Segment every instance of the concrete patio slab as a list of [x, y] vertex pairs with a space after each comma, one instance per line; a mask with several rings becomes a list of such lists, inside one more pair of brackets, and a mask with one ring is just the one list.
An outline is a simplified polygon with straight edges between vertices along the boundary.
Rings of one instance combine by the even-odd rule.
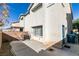
[[[47, 50], [42, 50], [38, 53], [36, 52], [31, 48], [26, 45], [22, 42], [21, 41], [17, 41], [15, 42], [14, 40], [13, 44], [11, 41], [12, 51], [14, 52], [16, 56], [79, 56], [77, 54], [72, 52], [67, 49], [68, 50], [64, 49], [62, 49], [52, 48], [55, 50], [51, 51]], [[37, 45], [36, 44], [36, 46], [37, 46]]]

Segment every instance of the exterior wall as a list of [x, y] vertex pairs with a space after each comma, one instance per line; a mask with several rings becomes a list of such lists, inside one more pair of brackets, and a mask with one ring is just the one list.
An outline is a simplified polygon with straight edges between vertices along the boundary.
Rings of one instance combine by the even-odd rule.
[[30, 15], [28, 14], [24, 19], [24, 32], [29, 31], [30, 31]]
[[20, 21], [16, 23], [12, 23], [11, 28], [12, 26], [12, 31], [20, 31], [20, 28], [23, 28], [25, 25], [24, 20], [25, 22], [24, 17], [25, 19], [24, 15], [21, 15], [19, 21], [20, 19]]
[[64, 7], [65, 13], [71, 13], [71, 7], [69, 3], [63, 3]]
[[24, 27], [24, 16], [22, 21], [20, 18], [20, 27]]
[[[45, 7], [43, 6], [34, 12], [32, 12], [32, 7], [30, 11], [30, 18], [31, 18], [31, 21], [30, 21], [31, 33], [33, 33], [32, 27], [34, 27], [34, 26], [40, 26], [41, 25], [43, 26], [43, 36], [42, 37], [38, 37], [39, 39], [36, 40], [41, 41], [41, 42], [44, 41], [44, 32], [45, 30], [44, 30], [45, 28], [44, 28], [44, 24], [45, 24]], [[33, 7], [36, 6], [37, 4], [34, 5]], [[40, 40], [39, 39], [40, 39]]]
[[[46, 40], [50, 40], [51, 38], [52, 41], [56, 40], [60, 41], [58, 40], [62, 40], [62, 25], [66, 25], [64, 26], [67, 28], [66, 14], [62, 5], [57, 3], [58, 4], [54, 4], [49, 7], [46, 7], [46, 8], [45, 12], [46, 10], [45, 18], [46, 16], [45, 21], [45, 38]], [[66, 28], [65, 32], [68, 30]], [[50, 20], [50, 21], [49, 22], [49, 20]]]
[[70, 4], [64, 3], [65, 7], [64, 9], [65, 9], [67, 22], [68, 32], [69, 34], [71, 32], [72, 28], [72, 21], [73, 19], [71, 13], [71, 8]]
[[10, 26], [12, 27], [12, 31], [20, 31], [20, 23], [14, 23]]
[[12, 28], [12, 31], [20, 31], [20, 28]]
[[45, 15], [44, 11], [45, 13], [44, 7], [41, 7], [41, 8], [34, 12], [33, 12], [30, 10], [31, 24], [29, 25], [34, 26], [43, 25], [44, 23]]
[[67, 17], [67, 22], [68, 32], [69, 34], [72, 30], [72, 19], [73, 21], [71, 14], [68, 14], [67, 12], [66, 16], [67, 14], [66, 19]]

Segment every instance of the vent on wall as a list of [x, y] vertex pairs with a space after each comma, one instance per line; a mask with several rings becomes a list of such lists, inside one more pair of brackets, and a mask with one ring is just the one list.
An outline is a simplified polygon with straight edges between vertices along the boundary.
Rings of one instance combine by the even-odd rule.
[[65, 7], [65, 6], [62, 2], [62, 6]]
[[21, 17], [21, 20], [23, 20], [23, 17]]
[[47, 8], [55, 4], [56, 3], [49, 3], [47, 7]]
[[38, 10], [38, 9], [42, 7], [42, 3], [40, 3], [36, 5], [32, 10], [32, 12], [34, 12]]

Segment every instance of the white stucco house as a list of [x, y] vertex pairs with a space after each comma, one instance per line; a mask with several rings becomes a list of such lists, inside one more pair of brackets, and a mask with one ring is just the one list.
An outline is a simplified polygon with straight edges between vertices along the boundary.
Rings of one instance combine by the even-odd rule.
[[12, 31], [21, 31], [22, 28], [24, 28], [24, 20], [23, 20], [25, 15], [20, 15], [19, 20], [19, 22], [15, 22], [11, 24]]
[[20, 31], [20, 26], [18, 25], [20, 25], [17, 21], [16, 23], [12, 23], [11, 27], [12, 29], [12, 31]]
[[46, 3], [48, 4], [44, 3], [33, 3], [35, 4], [30, 4], [30, 5], [28, 9], [29, 10], [30, 10], [28, 14], [27, 12], [27, 14], [24, 18], [24, 25], [25, 23], [24, 27], [24, 31], [28, 31], [31, 35], [31, 37], [35, 40], [42, 42], [42, 43], [50, 45], [50, 44], [54, 44], [58, 43], [58, 46], [62, 44], [61, 40], [62, 41], [65, 37], [66, 39], [66, 34], [70, 32], [72, 29], [72, 16], [71, 5], [68, 3]]

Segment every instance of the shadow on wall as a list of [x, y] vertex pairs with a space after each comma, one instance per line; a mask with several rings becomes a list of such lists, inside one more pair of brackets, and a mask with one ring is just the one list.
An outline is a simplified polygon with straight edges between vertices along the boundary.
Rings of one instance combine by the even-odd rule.
[[72, 30], [72, 21], [73, 19], [72, 14], [68, 13], [66, 15], [67, 22], [67, 26], [68, 28], [67, 33], [70, 33]]

